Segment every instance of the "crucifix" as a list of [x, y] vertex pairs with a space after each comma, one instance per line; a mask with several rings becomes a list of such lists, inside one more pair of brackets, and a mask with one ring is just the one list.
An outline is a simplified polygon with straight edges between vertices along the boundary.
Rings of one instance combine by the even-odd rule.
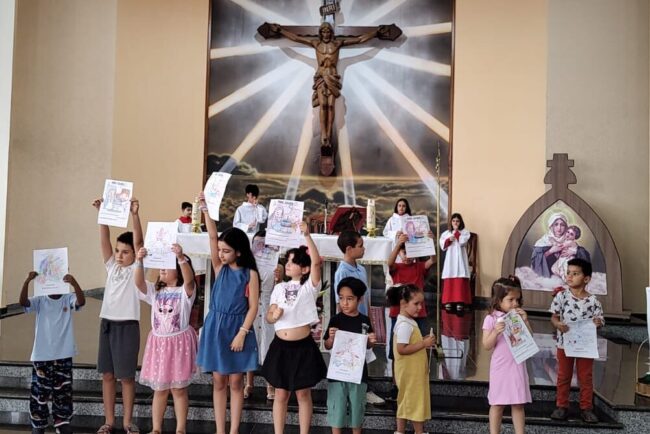
[[330, 22], [338, 9], [338, 3], [330, 0], [323, 0], [323, 5], [320, 9], [323, 21], [319, 27], [301, 26], [282, 26], [278, 24], [265, 23], [258, 28], [258, 32], [266, 39], [283, 37], [295, 42], [314, 48], [316, 55], [317, 67], [313, 80], [312, 107], [319, 107], [321, 157], [320, 158], [320, 171], [323, 176], [331, 176], [334, 171], [334, 163], [335, 151], [332, 141], [332, 128], [334, 124], [335, 112], [335, 101], [339, 97], [342, 86], [342, 81], [337, 69], [340, 51], [344, 47], [364, 43], [374, 38], [393, 41], [403, 33], [395, 24], [372, 27], [336, 27], [340, 34], [336, 36], [334, 27]]

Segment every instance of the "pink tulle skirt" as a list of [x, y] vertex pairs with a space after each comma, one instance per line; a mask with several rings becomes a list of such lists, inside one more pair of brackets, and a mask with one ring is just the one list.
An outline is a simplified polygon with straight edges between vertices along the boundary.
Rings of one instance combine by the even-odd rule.
[[172, 388], [183, 388], [189, 385], [196, 371], [197, 337], [196, 333], [192, 327], [188, 327], [184, 332], [171, 336], [158, 336], [150, 332], [147, 339], [139, 380], [141, 384], [148, 386], [154, 390], [164, 390]]

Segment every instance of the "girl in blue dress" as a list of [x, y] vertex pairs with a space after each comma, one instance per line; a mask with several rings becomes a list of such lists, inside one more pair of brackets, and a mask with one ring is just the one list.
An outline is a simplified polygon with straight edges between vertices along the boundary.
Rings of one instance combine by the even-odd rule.
[[257, 313], [259, 297], [259, 277], [254, 257], [246, 234], [238, 228], [230, 228], [218, 236], [216, 224], [208, 215], [205, 201], [201, 198], [201, 209], [204, 213], [210, 241], [211, 259], [216, 279], [211, 289], [209, 311], [204, 324], [199, 344], [197, 363], [203, 372], [211, 372], [213, 377], [213, 399], [217, 434], [225, 433], [226, 423], [227, 387], [230, 386], [230, 415], [231, 423], [230, 432], [238, 432], [244, 400], [244, 372], [253, 371], [258, 367], [258, 352], [253, 326]]

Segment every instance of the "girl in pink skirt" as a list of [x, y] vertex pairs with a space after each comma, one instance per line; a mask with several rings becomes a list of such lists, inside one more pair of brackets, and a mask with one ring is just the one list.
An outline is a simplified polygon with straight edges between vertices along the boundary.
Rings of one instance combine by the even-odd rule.
[[503, 333], [505, 329], [504, 315], [513, 310], [519, 314], [527, 327], [532, 332], [526, 313], [521, 307], [523, 303], [521, 285], [519, 279], [513, 275], [507, 278], [500, 278], [492, 284], [492, 299], [490, 313], [486, 317], [482, 325], [483, 332], [482, 343], [485, 350], [493, 350], [490, 363], [488, 400], [490, 405], [489, 416], [490, 434], [497, 434], [501, 432], [501, 426], [504, 409], [508, 404], [511, 408], [512, 423], [516, 434], [525, 434], [525, 419], [524, 404], [532, 402], [527, 370], [525, 361], [517, 364], [509, 348]]
[[182, 248], [177, 244], [173, 244], [172, 249], [176, 256], [176, 269], [161, 269], [157, 283], [145, 281], [142, 260], [148, 252], [142, 247], [138, 252], [136, 258], [135, 284], [141, 292], [140, 298], [152, 306], [152, 328], [147, 339], [139, 382], [152, 388], [154, 392], [152, 407], [152, 432], [158, 434], [162, 431], [163, 416], [165, 411], [170, 390], [173, 396], [177, 433], [185, 433], [188, 408], [188, 395], [187, 388], [195, 372], [195, 364], [197, 349], [197, 337], [193, 328], [189, 326], [190, 315], [195, 296], [194, 272], [189, 258], [182, 253]]

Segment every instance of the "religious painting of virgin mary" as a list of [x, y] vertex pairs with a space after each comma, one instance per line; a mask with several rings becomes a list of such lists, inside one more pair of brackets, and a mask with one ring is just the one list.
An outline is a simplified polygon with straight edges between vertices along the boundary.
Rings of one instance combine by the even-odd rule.
[[539, 216], [528, 231], [518, 250], [517, 254], [515, 274], [521, 279], [523, 289], [532, 290], [551, 291], [560, 286], [566, 287], [566, 276], [569, 260], [576, 258], [581, 258], [592, 263], [593, 273], [587, 289], [590, 293], [597, 295], [607, 295], [605, 260], [601, 249], [587, 225], [574, 210], [562, 201], [557, 201]]

